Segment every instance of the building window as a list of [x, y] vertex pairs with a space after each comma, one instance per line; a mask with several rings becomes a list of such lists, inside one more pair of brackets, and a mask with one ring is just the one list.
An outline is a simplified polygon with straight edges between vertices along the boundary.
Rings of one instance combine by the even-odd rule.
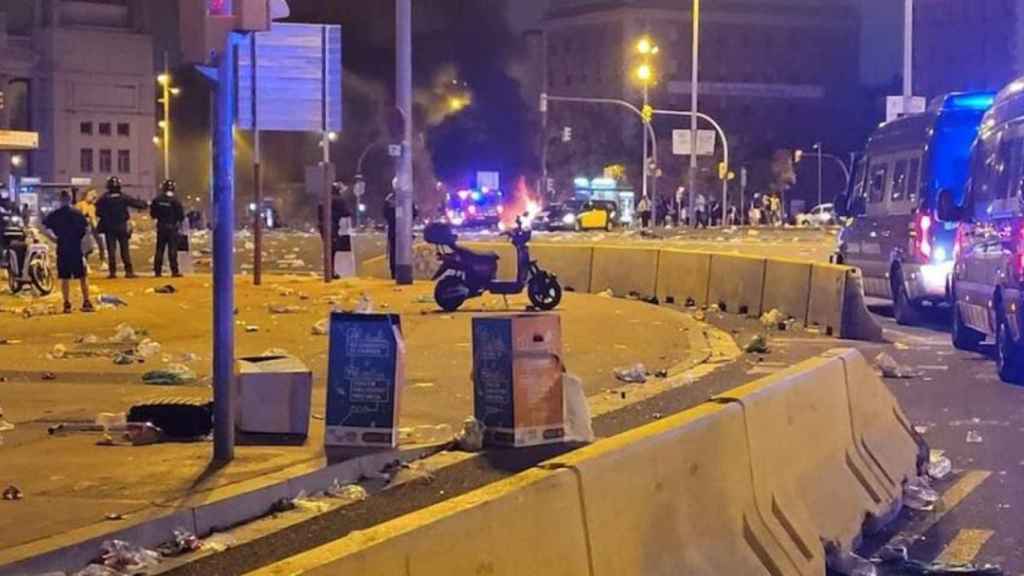
[[99, 135], [104, 136], [111, 136], [111, 124], [108, 122], [98, 123], [98, 131]]
[[80, 134], [85, 135], [93, 135], [93, 126], [92, 122], [80, 122]]
[[112, 173], [112, 154], [111, 150], [107, 149], [103, 149], [99, 151], [99, 172], [104, 173]]
[[119, 150], [117, 159], [118, 173], [127, 174], [131, 172], [131, 155], [129, 150]]
[[94, 158], [92, 149], [84, 148], [80, 150], [80, 171], [84, 174], [92, 173], [94, 169]]
[[130, 123], [117, 123], [117, 136], [130, 137]]

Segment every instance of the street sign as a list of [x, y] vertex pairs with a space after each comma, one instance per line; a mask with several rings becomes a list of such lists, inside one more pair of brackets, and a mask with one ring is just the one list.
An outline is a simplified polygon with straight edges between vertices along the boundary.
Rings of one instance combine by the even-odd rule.
[[254, 78], [252, 42], [255, 42], [256, 122], [261, 131], [339, 132], [342, 128], [342, 65], [341, 28], [337, 26], [274, 23], [270, 31], [252, 34], [247, 46], [239, 51], [238, 66], [238, 128], [253, 130], [253, 82]]
[[92, 178], [86, 177], [73, 177], [70, 180], [71, 186], [82, 187], [92, 186]]
[[[717, 132], [713, 130], [698, 130], [697, 156], [713, 156], [715, 152]], [[687, 129], [678, 129], [673, 131], [673, 155], [686, 156], [690, 155], [691, 145], [691, 131]]]
[[39, 146], [39, 134], [35, 132], [4, 130], [0, 130], [0, 150], [17, 151], [36, 150]]
[[891, 96], [886, 98], [886, 121], [889, 122], [906, 115], [917, 114], [925, 112], [927, 103], [925, 98], [921, 97], [911, 97], [907, 98], [902, 96]]
[[476, 181], [477, 187], [481, 189], [486, 188], [490, 190], [500, 190], [500, 173], [495, 171], [478, 171]]
[[402, 153], [402, 145], [388, 145], [388, 153], [389, 157], [397, 158], [401, 157]]

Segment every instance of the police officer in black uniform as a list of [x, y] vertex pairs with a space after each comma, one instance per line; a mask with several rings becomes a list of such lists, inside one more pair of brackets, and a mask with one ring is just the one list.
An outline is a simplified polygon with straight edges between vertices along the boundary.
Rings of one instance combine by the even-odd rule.
[[105, 236], [107, 249], [109, 271], [108, 278], [116, 278], [117, 255], [119, 252], [124, 265], [126, 278], [135, 278], [130, 253], [129, 240], [132, 231], [129, 208], [145, 209], [148, 205], [143, 201], [131, 197], [123, 193], [120, 179], [114, 175], [107, 180], [105, 194], [99, 199], [96, 205], [97, 215], [99, 222], [97, 228]]
[[173, 277], [181, 277], [178, 262], [178, 238], [180, 227], [185, 219], [184, 209], [181, 203], [175, 196], [176, 184], [174, 180], [165, 180], [161, 186], [162, 194], [152, 201], [150, 205], [150, 215], [157, 223], [157, 237], [156, 250], [154, 258], [154, 273], [156, 277], [161, 277], [165, 250], [167, 252]]

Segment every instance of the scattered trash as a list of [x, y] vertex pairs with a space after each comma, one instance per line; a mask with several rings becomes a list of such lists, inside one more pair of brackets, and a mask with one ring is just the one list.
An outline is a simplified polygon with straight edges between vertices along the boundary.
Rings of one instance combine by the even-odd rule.
[[592, 424], [592, 417], [581, 379], [574, 374], [564, 373], [562, 378], [565, 430], [565, 442], [573, 442], [592, 443], [596, 439]]
[[904, 489], [904, 495], [903, 502], [905, 506], [911, 509], [921, 511], [931, 511], [939, 499], [938, 493], [930, 487], [927, 478], [915, 478], [908, 481]]
[[966, 436], [966, 443], [973, 444], [980, 444], [983, 442], [983, 438], [981, 434], [974, 430], [969, 430]]
[[912, 427], [915, 433], [922, 435], [927, 434], [929, 430], [929, 426], [920, 425], [916, 425]]
[[328, 334], [328, 319], [322, 319], [314, 324], [311, 329], [311, 334], [317, 336], [323, 336]]
[[144, 362], [144, 359], [137, 357], [132, 353], [119, 352], [114, 355], [113, 359], [113, 363], [117, 365], [130, 365], [134, 364], [138, 362]]
[[22, 343], [22, 341], [21, 340], [5, 338], [0, 338], [0, 345], [17, 345]]
[[695, 312], [693, 316], [696, 321], [701, 322], [705, 321], [706, 317], [706, 315], [703, 310], [699, 310]]
[[172, 285], [169, 284], [167, 285], [160, 286], [154, 289], [154, 293], [161, 294], [173, 294], [177, 292], [176, 288]]
[[401, 428], [399, 431], [400, 442], [408, 444], [436, 444], [450, 442], [454, 436], [451, 427], [447, 424], [434, 425], [422, 425], [406, 428]]
[[642, 364], [638, 363], [631, 367], [618, 369], [614, 370], [614, 374], [617, 379], [623, 382], [630, 383], [645, 383], [647, 380], [647, 374], [646, 367]]
[[4, 432], [9, 431], [15, 429], [15, 425], [7, 421], [4, 417], [3, 409], [0, 405], [0, 432]]
[[106, 431], [113, 429], [120, 428], [122, 429], [127, 426], [127, 417], [125, 413], [109, 413], [106, 412], [98, 414], [95, 420], [95, 424], [102, 427]]
[[478, 452], [483, 449], [484, 433], [485, 428], [482, 422], [473, 417], [467, 417], [463, 423], [463, 429], [456, 438], [456, 443], [460, 450], [468, 452]]
[[157, 550], [163, 557], [174, 557], [197, 550], [201, 547], [201, 542], [194, 534], [183, 528], [173, 529], [174, 539], [158, 547]]
[[115, 335], [110, 340], [111, 342], [120, 343], [127, 343], [134, 342], [137, 338], [136, 332], [129, 324], [121, 324], [115, 327]]
[[330, 487], [326, 490], [326, 494], [330, 497], [343, 500], [348, 503], [352, 503], [366, 500], [368, 497], [368, 492], [362, 487], [355, 484], [341, 485], [336, 477]]
[[99, 564], [90, 564], [83, 569], [73, 574], [72, 576], [124, 576], [121, 572], [115, 570]]
[[114, 512], [105, 514], [105, 519], [109, 521], [119, 521], [124, 519], [123, 514]]
[[603, 291], [598, 294], [599, 297], [608, 298], [614, 298], [615, 296], [614, 291], [610, 288]]
[[763, 354], [769, 352], [768, 341], [767, 337], [761, 333], [753, 337], [744, 348], [745, 352], [749, 354]]
[[13, 485], [9, 485], [2, 493], [2, 500], [9, 501], [14, 501], [21, 500], [25, 497], [20, 489]]
[[260, 331], [260, 330], [259, 326], [253, 325], [246, 325], [245, 328], [245, 332], [248, 333], [256, 333]]
[[330, 507], [328, 503], [309, 497], [305, 491], [300, 491], [292, 501], [295, 509], [320, 514], [328, 511]]
[[161, 557], [157, 552], [119, 540], [111, 540], [101, 543], [101, 558], [104, 566], [129, 574], [144, 572], [158, 565]]
[[304, 308], [294, 305], [272, 304], [268, 304], [268, 309], [271, 314], [279, 315], [288, 314], [297, 314], [302, 312]]
[[424, 294], [417, 297], [413, 302], [420, 304], [427, 304], [435, 302], [432, 297]]
[[950, 459], [944, 456], [941, 450], [930, 450], [929, 463], [927, 468], [927, 472], [930, 477], [936, 480], [940, 480], [946, 477], [951, 472], [952, 468]]
[[662, 369], [658, 370], [654, 373], [654, 377], [661, 379], [667, 378], [669, 374], [668, 370]]
[[127, 302], [126, 302], [119, 297], [115, 295], [105, 294], [101, 294], [98, 299], [98, 303], [102, 305], [106, 305], [116, 307], [126, 307], [128, 306]]
[[973, 564], [949, 563], [936, 562], [928, 563], [910, 559], [907, 547], [901, 544], [888, 544], [881, 549], [872, 561], [886, 569], [886, 573], [901, 574], [917, 576], [962, 576], [966, 575], [981, 576], [1003, 576], [1004, 573], [1000, 567], [992, 564], [977, 565]]
[[279, 348], [269, 348], [260, 355], [266, 357], [283, 356], [290, 356], [289, 352], [283, 349]]
[[915, 376], [914, 372], [907, 367], [900, 364], [887, 352], [882, 352], [875, 357], [875, 364], [884, 378], [910, 379]]
[[88, 335], [76, 337], [74, 341], [78, 344], [85, 344], [90, 345], [99, 343], [99, 338], [95, 335], [89, 333]]
[[878, 572], [875, 564], [851, 551], [844, 550], [832, 543], [826, 543], [826, 566], [831, 571], [844, 576], [877, 576]]
[[37, 304], [26, 307], [22, 311], [22, 316], [27, 319], [29, 318], [56, 315], [57, 311], [55, 306], [46, 304]]
[[56, 344], [48, 355], [49, 359], [61, 359], [65, 358], [67, 354], [67, 350], [65, 346], [61, 344]]
[[56, 380], [56, 375], [52, 372], [44, 372], [41, 377], [43, 381], [51, 381]]
[[782, 312], [777, 309], [773, 309], [762, 315], [760, 320], [763, 326], [767, 329], [778, 327], [780, 324], [784, 324], [787, 318]]
[[355, 309], [355, 313], [360, 314], [371, 314], [374, 310], [374, 306], [372, 301], [366, 294], [362, 294], [358, 301]]
[[135, 354], [143, 359], [148, 358], [161, 352], [161, 345], [157, 342], [145, 337], [135, 348]]
[[222, 552], [227, 550], [227, 549], [238, 545], [237, 539], [229, 534], [223, 533], [215, 534], [202, 541], [200, 549], [205, 551]]

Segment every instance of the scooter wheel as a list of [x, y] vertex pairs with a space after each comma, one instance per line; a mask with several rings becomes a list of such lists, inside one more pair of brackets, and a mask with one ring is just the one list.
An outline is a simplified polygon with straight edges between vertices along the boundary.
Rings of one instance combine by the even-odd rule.
[[52, 274], [44, 259], [36, 257], [32, 259], [29, 265], [29, 274], [30, 280], [33, 286], [38, 293], [43, 296], [49, 295], [53, 291], [54, 285]]
[[562, 288], [556, 277], [550, 274], [544, 272], [533, 277], [530, 281], [528, 287], [528, 297], [534, 307], [544, 311], [549, 311], [555, 309], [561, 302], [563, 294]]
[[439, 281], [435, 287], [435, 301], [441, 309], [447, 312], [455, 312], [465, 301], [468, 294], [468, 290], [464, 282], [456, 276], [446, 276]]
[[[22, 288], [22, 285], [17, 276], [14, 262], [9, 260], [6, 272], [7, 276], [9, 289], [12, 294], [16, 294], [20, 292]], [[8, 256], [12, 258], [14, 256]]]

